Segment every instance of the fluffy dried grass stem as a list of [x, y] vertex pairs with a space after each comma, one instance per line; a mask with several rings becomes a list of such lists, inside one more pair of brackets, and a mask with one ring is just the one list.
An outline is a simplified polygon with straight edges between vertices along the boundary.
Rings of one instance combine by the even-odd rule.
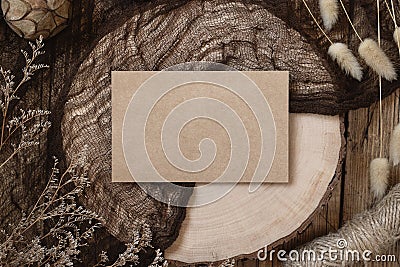
[[328, 31], [332, 29], [332, 28], [336, 23], [338, 19], [339, 14], [338, 9], [339, 11], [339, 8], [337, 0], [319, 0], [319, 3], [320, 11], [324, 26]]
[[[380, 156], [382, 159], [383, 153], [383, 119], [382, 100], [382, 77], [383, 76], [379, 75], [379, 119], [380, 139], [380, 145], [379, 143], [380, 149]], [[377, 9], [377, 29], [378, 43], [379, 49], [381, 46], [381, 39], [380, 20], [380, 7], [379, 0], [376, 1]]]
[[370, 178], [371, 192], [375, 200], [381, 200], [385, 194], [388, 186], [389, 180], [390, 167], [388, 159], [384, 158], [376, 158], [371, 161], [370, 166]]
[[319, 29], [330, 43], [331, 44], [328, 50], [328, 53], [333, 60], [337, 62], [341, 69], [345, 71], [346, 74], [350, 74], [351, 76], [361, 82], [362, 76], [362, 69], [353, 53], [348, 48], [346, 44], [340, 43], [334, 43], [322, 28], [313, 14], [306, 1], [307, 0], [302, 0], [305, 6], [313, 20]]
[[316, 24], [319, 29], [330, 43], [333, 44], [332, 40], [329, 37], [326, 33], [322, 28], [313, 14], [306, 1], [307, 0], [302, 0], [302, 1], [304, 4], [309, 13], [313, 20]]
[[379, 46], [377, 42], [369, 38], [368, 38], [361, 42], [358, 50], [359, 54], [364, 60], [368, 66], [372, 68], [376, 73], [384, 78], [389, 81], [397, 79], [397, 75], [392, 63], [381, 48]]
[[395, 9], [393, 0], [391, 0], [391, 10], [387, 2], [387, 0], [385, 0], [386, 6], [393, 21], [395, 28], [394, 32], [393, 33], [393, 38], [396, 43], [397, 46], [399, 50], [399, 56], [400, 54], [400, 29], [397, 24], [396, 17]]
[[355, 28], [354, 24], [352, 22], [350, 17], [342, 0], [339, 0], [339, 1], [346, 16], [350, 24], [356, 35], [362, 43], [363, 40]]
[[390, 144], [389, 155], [390, 153], [390, 159], [395, 166], [399, 164], [400, 162], [400, 124], [398, 124], [394, 129], [391, 135]]
[[362, 68], [359, 63], [357, 59], [353, 54], [351, 50], [348, 48], [346, 44], [340, 43], [334, 43], [328, 48], [328, 53], [333, 60], [336, 61], [341, 68], [346, 74], [350, 74], [351, 76], [359, 81], [361, 81], [363, 75]]

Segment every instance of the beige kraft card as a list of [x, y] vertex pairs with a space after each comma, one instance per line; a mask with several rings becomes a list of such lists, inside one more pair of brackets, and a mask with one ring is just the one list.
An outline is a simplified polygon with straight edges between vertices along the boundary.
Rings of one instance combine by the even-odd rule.
[[272, 72], [264, 71], [250, 72], [228, 71], [183, 71], [137, 72], [112, 72], [112, 182], [222, 182], [257, 182], [283, 183], [288, 181], [288, 133], [288, 83], [289, 77], [288, 72]]

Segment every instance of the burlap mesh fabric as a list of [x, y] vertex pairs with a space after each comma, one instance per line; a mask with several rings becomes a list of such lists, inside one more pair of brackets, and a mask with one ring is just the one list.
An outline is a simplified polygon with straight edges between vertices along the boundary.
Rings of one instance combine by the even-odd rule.
[[[291, 110], [296, 112], [317, 111], [321, 113], [334, 113], [341, 109], [339, 101], [346, 82], [342, 81], [343, 77], [327, 59], [323, 52], [316, 48], [317, 43], [311, 43], [301, 34], [269, 10], [265, 4], [242, 1], [188, 1], [171, 3], [149, 3], [136, 12], [121, 25], [102, 38], [81, 65], [72, 83], [65, 107], [62, 128], [65, 149], [67, 157], [74, 154], [87, 143], [91, 149], [91, 177], [93, 184], [85, 200], [86, 205], [104, 217], [106, 225], [110, 232], [121, 240], [126, 241], [130, 240], [130, 230], [134, 228], [135, 219], [141, 219], [152, 224], [156, 233], [164, 230], [159, 222], [165, 223], [165, 219], [154, 220], [154, 216], [177, 219], [174, 215], [176, 208], [166, 207], [150, 198], [134, 184], [110, 184], [111, 164], [111, 70], [161, 70], [183, 62], [198, 61], [209, 61], [223, 63], [239, 70], [290, 70]], [[152, 189], [171, 198], [188, 198], [162, 185], [152, 185]], [[174, 223], [166, 221], [170, 226]], [[288, 12], [291, 7], [286, 5]]]
[[[52, 69], [51, 73], [41, 78], [35, 86], [47, 96], [44, 101], [52, 112], [53, 128], [49, 135], [49, 155], [65, 152], [67, 162], [87, 144], [89, 148], [90, 174], [92, 185], [82, 200], [84, 204], [104, 218], [104, 223], [109, 232], [122, 241], [129, 241], [135, 225], [144, 221], [151, 225], [157, 247], [166, 248], [176, 238], [186, 210], [160, 203], [149, 197], [136, 184], [111, 184], [111, 70], [161, 70], [187, 61], [211, 61], [223, 63], [239, 70], [290, 70], [290, 112], [308, 112], [331, 115], [343, 113], [349, 110], [370, 105], [377, 97], [376, 77], [372, 72], [360, 83], [346, 77], [326, 55], [328, 44], [313, 24], [301, 1], [250, 1], [246, 0], [190, 1], [139, 1], [96, 0], [92, 1], [74, 1], [71, 25], [65, 31], [48, 42], [48, 62]], [[362, 37], [375, 35], [373, 12], [374, 1], [351, 1], [346, 4]], [[0, 38], [2, 64], [13, 64], [18, 55], [19, 46], [24, 42], [13, 35]], [[335, 31], [329, 33], [332, 39], [347, 43], [353, 50], [357, 49], [358, 42], [342, 15]], [[383, 30], [383, 46], [393, 60], [397, 61], [395, 44], [390, 40], [393, 28], [388, 18]], [[161, 185], [152, 185], [152, 189], [170, 198], [190, 198]], [[388, 83], [384, 82], [384, 96], [398, 87], [398, 82]], [[316, 1], [308, 1], [313, 10], [317, 11]], [[1, 204], [6, 206], [10, 199]]]

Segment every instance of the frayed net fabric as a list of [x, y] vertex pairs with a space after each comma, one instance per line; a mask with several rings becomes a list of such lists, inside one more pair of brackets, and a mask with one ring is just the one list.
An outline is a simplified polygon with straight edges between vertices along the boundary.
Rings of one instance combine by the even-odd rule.
[[[86, 206], [96, 212], [102, 217], [109, 232], [124, 242], [129, 242], [131, 238], [131, 230], [134, 226], [133, 217], [143, 219], [151, 226], [159, 243], [158, 247], [164, 248], [170, 245], [178, 234], [179, 227], [185, 216], [185, 210], [159, 203], [150, 197], [135, 184], [111, 184], [111, 71], [122, 70], [162, 70], [181, 63], [193, 61], [207, 61], [223, 63], [238, 70], [284, 70], [290, 72], [290, 112], [307, 112], [334, 115], [353, 108], [371, 104], [371, 97], [362, 97], [376, 91], [375, 77], [366, 77], [361, 84], [346, 77], [337, 67], [336, 63], [326, 58], [327, 43], [317, 43], [319, 31], [315, 30], [315, 37], [311, 41], [304, 37], [307, 33], [305, 29], [310, 22], [306, 14], [297, 11], [295, 2], [279, 1], [193, 1], [176, 1], [172, 4], [167, 1], [152, 1], [139, 6], [128, 14], [120, 10], [117, 16], [106, 15], [106, 18], [113, 17], [125, 18], [114, 24], [107, 24], [104, 29], [105, 34], [94, 42], [88, 53], [84, 54], [70, 85], [65, 92], [65, 104], [61, 126], [63, 146], [67, 160], [85, 144], [91, 148], [88, 157], [92, 167], [89, 174], [92, 184], [83, 200]], [[153, 190], [167, 198], [178, 198], [187, 199], [191, 197], [161, 185], [151, 184], [148, 190]], [[93, 11], [106, 10], [105, 14], [112, 14], [114, 2], [110, 1], [107, 5], [100, 8], [95, 5]], [[355, 21], [366, 21], [365, 13], [360, 6], [356, 6], [360, 15]], [[361, 77], [354, 63], [345, 62], [347, 67], [350, 63], [354, 77]], [[368, 24], [365, 24], [366, 32], [360, 31], [360, 35], [367, 34]], [[347, 28], [338, 26], [339, 31]], [[98, 1], [99, 6], [106, 2]], [[343, 60], [336, 55], [336, 60]], [[387, 85], [395, 87], [395, 83]], [[315, 0], [313, 7], [318, 4]]]

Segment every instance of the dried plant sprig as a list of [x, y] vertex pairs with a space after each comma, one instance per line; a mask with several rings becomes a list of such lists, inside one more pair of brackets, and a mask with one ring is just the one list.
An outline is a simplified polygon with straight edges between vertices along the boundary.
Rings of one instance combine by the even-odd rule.
[[[73, 266], [74, 262], [79, 262], [80, 248], [87, 245], [86, 241], [92, 238], [96, 229], [100, 227], [99, 217], [94, 213], [77, 204], [77, 198], [89, 184], [87, 176], [87, 147], [84, 147], [83, 151], [77, 155], [67, 170], [60, 177], [57, 159], [52, 169], [48, 183], [34, 206], [26, 213], [22, 212], [20, 221], [14, 225], [10, 225], [10, 229], [0, 229], [0, 266]], [[49, 67], [42, 64], [33, 64], [38, 56], [44, 55], [42, 37], [34, 43], [30, 43], [32, 50], [31, 56], [25, 51], [21, 51], [25, 58], [25, 66], [22, 70], [23, 74], [22, 80], [16, 86], [15, 77], [11, 72], [0, 67], [0, 90], [1, 129], [0, 148], [0, 155], [8, 154], [0, 160], [0, 170], [15, 155], [25, 149], [39, 144], [40, 138], [50, 127], [50, 122], [46, 119], [51, 112], [43, 110], [20, 110], [19, 114], [10, 109], [11, 102], [19, 99], [17, 92], [25, 82], [29, 81], [37, 70]], [[151, 234], [149, 226], [135, 237], [133, 243], [127, 244], [127, 249], [112, 266], [122, 266], [121, 263], [130, 261], [138, 263], [137, 252], [150, 246]], [[156, 250], [156, 256], [150, 267], [164, 267], [168, 265], [164, 259], [160, 250]], [[40, 236], [29, 237], [38, 234], [37, 230], [45, 223], [48, 231], [40, 232]], [[105, 251], [101, 256], [100, 262], [108, 262]], [[14, 148], [10, 153], [9, 144]], [[98, 266], [106, 266], [102, 264]]]
[[328, 50], [328, 53], [333, 60], [337, 62], [340, 67], [347, 75], [350, 74], [354, 78], [360, 81], [362, 78], [362, 69], [356, 58], [351, 51], [347, 47], [345, 44], [339, 43], [334, 43], [329, 37], [319, 24], [317, 20], [313, 14], [306, 1], [307, 0], [302, 0], [304, 4], [310, 15], [319, 29], [330, 43], [331, 44]]
[[11, 74], [11, 70], [5, 70], [0, 66], [0, 72], [2, 75], [4, 80], [4, 84], [0, 87], [2, 95], [2, 103], [1, 105], [3, 116], [2, 133], [0, 143], [2, 143], [3, 139], [7, 116], [7, 112], [10, 104], [13, 100], [19, 99], [16, 94], [23, 84], [30, 80], [33, 75], [36, 71], [44, 68], [48, 68], [48, 66], [43, 64], [36, 64], [34, 63], [37, 58], [46, 52], [41, 50], [44, 46], [43, 42], [43, 38], [44, 37], [40, 36], [36, 43], [29, 42], [30, 46], [32, 50], [32, 54], [30, 56], [25, 50], [21, 50], [21, 52], [25, 58], [25, 65], [22, 70], [23, 77], [16, 87], [14, 80], [15, 76]]
[[[356, 29], [350, 17], [342, 0], [339, 1], [346, 16], [353, 30], [360, 41], [361, 42], [358, 51], [361, 57], [365, 60], [366, 64], [374, 70], [379, 76], [383, 77], [389, 81], [397, 79], [397, 75], [394, 68], [392, 63], [378, 44], [373, 40], [369, 38], [363, 40]], [[379, 30], [380, 26], [378, 24], [378, 35], [380, 35]], [[379, 24], [379, 13], [378, 11], [378, 22]], [[380, 42], [380, 36], [378, 36], [378, 41]], [[378, 7], [379, 9], [379, 2]]]
[[160, 249], [158, 249], [154, 252], [156, 252], [156, 256], [152, 263], [148, 266], [151, 267], [166, 267], [168, 266], [168, 262], [166, 261], [162, 255], [162, 251], [161, 253]]
[[[379, 91], [379, 126], [380, 134], [379, 132], [380, 137], [379, 148], [380, 148], [379, 157], [383, 158], [383, 117], [382, 98], [382, 77], [380, 74], [378, 79]], [[380, 9], [380, 4], [379, 0], [376, 0], [377, 16], [377, 27], [378, 45], [380, 49], [381, 47], [381, 38]]]
[[139, 263], [139, 259], [138, 254], [141, 250], [147, 247], [151, 247], [150, 243], [152, 238], [152, 234], [149, 226], [145, 224], [143, 224], [141, 228], [142, 229], [137, 230], [134, 232], [133, 241], [124, 245], [126, 245], [126, 251], [119, 255], [118, 259], [109, 267], [124, 266], [128, 263], [132, 263], [137, 264]]
[[19, 115], [13, 117], [8, 121], [6, 126], [7, 132], [4, 139], [2, 144], [0, 144], [0, 151], [2, 151], [7, 143], [14, 137], [14, 139], [18, 133], [19, 138], [18, 144], [11, 143], [13, 149], [12, 153], [5, 158], [0, 164], [0, 170], [18, 153], [30, 147], [35, 146], [39, 144], [40, 137], [44, 135], [47, 132], [51, 125], [47, 118], [50, 113], [49, 111], [41, 110], [28, 110], [26, 111], [21, 109]]
[[[399, 56], [400, 54], [400, 30], [397, 24], [395, 8], [393, 0], [391, 0], [392, 16], [393, 21], [394, 23], [395, 29], [393, 35], [394, 35], [393, 37], [398, 47], [399, 51]], [[385, 1], [387, 4], [386, 0]], [[390, 9], [389, 12], [390, 14]]]
[[359, 63], [357, 59], [353, 54], [351, 50], [348, 48], [346, 44], [340, 43], [334, 43], [328, 48], [328, 53], [333, 60], [337, 62], [340, 67], [347, 75], [351, 75], [351, 76], [359, 81], [361, 81], [363, 75], [362, 68]]
[[338, 19], [339, 15], [339, 6], [337, 0], [319, 0], [319, 5], [321, 16], [325, 29], [329, 31], [336, 23]]
[[4, 155], [6, 146], [11, 140], [16, 138], [16, 134], [21, 138], [18, 144], [10, 144], [13, 146], [13, 150], [9, 155], [2, 159], [0, 165], [0, 169], [14, 156], [23, 150], [36, 145], [39, 144], [38, 140], [42, 134], [46, 132], [50, 126], [50, 122], [46, 121], [50, 112], [42, 110], [20, 110], [21, 115], [9, 118], [13, 112], [10, 108], [12, 101], [19, 99], [17, 93], [23, 84], [30, 80], [36, 71], [48, 67], [47, 65], [41, 64], [34, 64], [37, 58], [45, 53], [42, 49], [44, 46], [42, 36], [34, 43], [29, 43], [33, 53], [30, 56], [27, 51], [21, 50], [21, 52], [25, 58], [25, 65], [22, 70], [23, 76], [20, 82], [16, 85], [15, 80], [14, 82], [15, 77], [10, 70], [4, 70], [0, 65], [0, 72], [3, 82], [0, 82], [0, 105], [2, 121], [1, 125], [0, 148], [0, 155]]
[[329, 37], [325, 31], [324, 31], [315, 17], [313, 13], [309, 7], [306, 1], [307, 0], [302, 0], [302, 1], [308, 12], [312, 18], [314, 22], [318, 28], [329, 42], [332, 44], [333, 44], [332, 40]]
[[[60, 175], [57, 158], [55, 160], [48, 183], [35, 204], [28, 213], [23, 213], [20, 221], [12, 227], [11, 234], [2, 229], [0, 236], [0, 266], [73, 266], [79, 259], [82, 247], [87, 245], [87, 241], [93, 238], [94, 232], [101, 226], [99, 217], [94, 213], [77, 204], [77, 199], [90, 184], [87, 175], [88, 171], [87, 158], [87, 146], [76, 156], [66, 171]], [[148, 225], [141, 222], [134, 233], [132, 242], [126, 244], [126, 250], [120, 254], [117, 260], [111, 264], [106, 264], [109, 260], [105, 251], [100, 254], [100, 262], [94, 266], [107, 266], [111, 267], [124, 266], [128, 263], [139, 264], [139, 253], [146, 248], [151, 248], [152, 233]], [[149, 267], [167, 267], [168, 263], [163, 257], [160, 250], [156, 250], [156, 255]], [[31, 240], [27, 237], [31, 236], [43, 222], [47, 223], [49, 230]]]
[[[99, 218], [96, 214], [80, 206], [76, 202], [77, 198], [89, 184], [87, 176], [87, 164], [81, 160], [85, 158], [86, 147], [76, 158], [67, 170], [60, 176], [58, 167], [58, 162], [56, 159], [49, 180], [45, 188], [35, 204], [27, 214], [23, 213], [21, 219], [13, 228], [12, 233], [3, 232], [0, 245], [0, 266], [27, 266], [31, 265], [40, 266], [72, 266], [80, 252], [80, 248], [86, 245], [86, 241], [92, 237], [96, 229], [100, 227]], [[32, 241], [26, 238], [35, 233], [35, 229], [45, 221], [49, 226], [49, 230], [40, 236], [36, 236]]]
[[219, 265], [218, 267], [235, 267], [235, 261], [233, 258], [232, 260], [228, 259], [226, 260]]
[[[118, 267], [125, 266], [128, 264], [135, 265], [139, 264], [139, 253], [143, 250], [147, 248], [152, 248], [151, 243], [152, 238], [152, 234], [149, 225], [143, 222], [139, 222], [139, 226], [135, 231], [133, 237], [133, 241], [129, 243], [125, 244], [126, 250], [122, 253], [119, 256], [112, 264], [107, 264], [109, 260], [107, 253], [103, 251], [100, 255], [100, 261], [93, 267]], [[159, 249], [155, 250], [156, 255], [152, 263], [147, 267], [168, 267], [168, 262], [164, 258], [161, 251]]]
[[369, 38], [368, 38], [361, 42], [358, 51], [360, 55], [364, 60], [368, 66], [372, 68], [376, 73], [389, 81], [393, 81], [393, 80], [397, 79], [397, 75], [392, 63], [381, 48], [379, 46], [377, 42]]
[[384, 0], [386, 7], [392, 20], [393, 21], [395, 30], [394, 30], [393, 34], [393, 38], [395, 42], [398, 47], [399, 51], [399, 56], [400, 54], [400, 29], [397, 24], [395, 9], [393, 0], [391, 0], [391, 7], [389, 7], [387, 0]]
[[374, 199], [379, 200], [378, 201], [382, 199], [386, 192], [388, 186], [389, 180], [389, 174], [390, 172], [389, 163], [388, 159], [384, 158], [376, 158], [371, 161], [370, 166], [370, 177], [371, 191], [374, 198]]
[[[339, 0], [343, 10], [353, 30], [361, 43], [358, 49], [360, 56], [365, 60], [366, 64], [374, 70], [380, 76], [390, 81], [397, 79], [397, 75], [391, 61], [376, 42], [368, 38], [363, 40], [357, 31], [354, 24], [353, 24], [342, 0]], [[333, 59], [338, 62], [340, 67], [347, 73], [352, 74], [353, 77], [359, 80], [360, 74], [357, 64], [355, 64], [355, 56], [353, 56], [351, 52], [341, 45], [335, 45], [319, 24], [317, 20], [311, 11], [306, 1], [307, 0], [302, 0], [306, 8], [319, 29], [331, 44], [330, 50], [331, 53], [328, 52]], [[346, 55], [350, 56], [347, 60]], [[344, 53], [342, 55], [338, 52]]]
[[344, 13], [345, 13], [346, 17], [354, 32], [360, 41], [362, 42], [363, 40], [356, 29], [354, 24], [353, 24], [351, 19], [342, 0], [339, 0], [340, 3]]
[[396, 166], [397, 165], [400, 163], [400, 124], [398, 124], [394, 129], [391, 135], [390, 141], [389, 152], [391, 162]]
[[399, 49], [399, 55], [400, 53], [400, 27], [396, 26], [394, 31], [393, 34], [393, 38], [395, 42]]

